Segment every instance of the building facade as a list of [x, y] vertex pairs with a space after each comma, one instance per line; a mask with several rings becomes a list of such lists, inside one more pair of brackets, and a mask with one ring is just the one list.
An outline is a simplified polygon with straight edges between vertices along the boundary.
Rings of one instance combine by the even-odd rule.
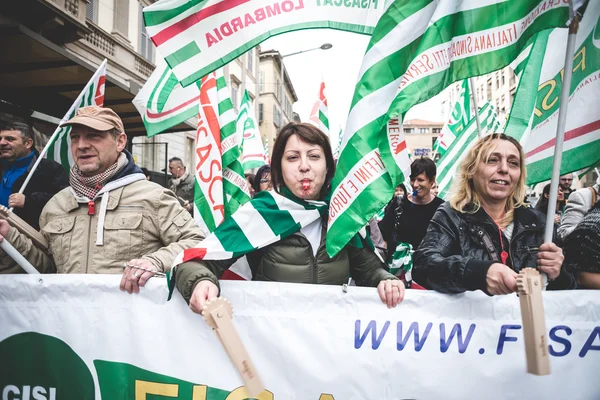
[[412, 158], [421, 157], [431, 157], [433, 154], [433, 149], [435, 142], [439, 136], [442, 128], [444, 124], [441, 122], [435, 122], [418, 119], [403, 121], [403, 129], [405, 136], [406, 143]]
[[258, 88], [259, 98], [258, 121], [263, 143], [268, 139], [269, 149], [269, 155], [271, 155], [274, 142], [278, 132], [283, 126], [297, 118], [297, 114], [294, 113], [292, 109], [293, 105], [298, 99], [295, 91], [280, 54], [277, 50], [260, 51], [259, 75]]

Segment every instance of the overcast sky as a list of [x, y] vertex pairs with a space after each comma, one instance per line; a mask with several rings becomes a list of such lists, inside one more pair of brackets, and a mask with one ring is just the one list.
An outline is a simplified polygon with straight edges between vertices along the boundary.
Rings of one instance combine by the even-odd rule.
[[[325, 82], [328, 100], [328, 109], [331, 132], [338, 132], [340, 127], [344, 127], [361, 63], [369, 38], [368, 36], [328, 29], [305, 30], [288, 33], [271, 38], [261, 44], [261, 50], [278, 50], [284, 55], [307, 49], [319, 47], [324, 43], [330, 43], [334, 46], [328, 50], [316, 50], [284, 58], [284, 64], [290, 76], [299, 101], [294, 104], [294, 111], [298, 113], [303, 121], [307, 121], [314, 103], [318, 97], [319, 86], [322, 78]], [[441, 102], [446, 93], [442, 93], [432, 99], [415, 107], [408, 112], [406, 119], [418, 118], [432, 121], [441, 122]]]

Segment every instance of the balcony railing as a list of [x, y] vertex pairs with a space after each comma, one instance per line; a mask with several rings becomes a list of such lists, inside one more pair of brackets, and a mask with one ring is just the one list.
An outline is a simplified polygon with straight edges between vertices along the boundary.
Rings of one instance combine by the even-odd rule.
[[114, 57], [115, 53], [116, 41], [112, 38], [100, 28], [96, 26], [88, 21], [88, 26], [92, 31], [90, 34], [86, 35], [85, 40], [91, 45], [102, 53], [110, 57]]

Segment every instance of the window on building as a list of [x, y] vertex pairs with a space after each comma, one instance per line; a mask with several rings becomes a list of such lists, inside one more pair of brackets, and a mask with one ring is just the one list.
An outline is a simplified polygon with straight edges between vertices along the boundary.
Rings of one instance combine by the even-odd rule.
[[432, 128], [432, 133], [436, 134], [437, 132], [438, 134], [441, 133], [441, 128]]
[[97, 23], [97, 6], [98, 0], [90, 0], [86, 8], [86, 18], [91, 21], [95, 23]]
[[258, 115], [259, 123], [260, 125], [263, 121], [264, 117], [264, 108], [263, 103], [259, 103], [259, 108]]
[[281, 113], [279, 109], [274, 104], [273, 109], [273, 117], [274, 115], [273, 121], [274, 125], [278, 128], [280, 128], [282, 125], [281, 117]]
[[253, 67], [254, 65], [254, 48], [247, 52], [247, 68], [250, 73], [250, 74], [254, 75]]
[[421, 134], [428, 134], [429, 132], [429, 128], [418, 128], [418, 133]]
[[235, 83], [232, 79], [231, 86], [231, 100], [233, 104], [234, 109], [236, 112], [236, 114], [239, 110], [238, 109], [238, 99], [239, 85], [236, 81]]
[[128, 39], [129, 12], [129, 0], [114, 0], [113, 31], [119, 34], [125, 39]]
[[260, 94], [264, 92], [264, 87], [265, 81], [264, 83], [265, 76], [264, 71], [260, 71], [259, 76], [259, 94]]
[[404, 128], [404, 133], [411, 134], [415, 133], [414, 132], [414, 128]]
[[147, 32], [145, 27], [142, 12], [143, 7], [140, 3], [139, 8], [139, 12], [140, 18], [139, 18], [141, 30], [140, 28], [140, 38], [139, 53], [146, 59], [151, 62], [153, 62], [153, 53], [154, 45], [152, 42], [150, 37]]
[[506, 74], [502, 73], [501, 82], [502, 82], [502, 86], [506, 85], [505, 84], [505, 75]]

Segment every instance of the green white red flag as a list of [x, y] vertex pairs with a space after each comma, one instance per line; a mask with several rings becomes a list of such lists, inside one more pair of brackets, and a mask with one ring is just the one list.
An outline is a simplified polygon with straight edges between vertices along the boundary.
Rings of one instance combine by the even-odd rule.
[[247, 90], [245, 90], [241, 103], [239, 113], [237, 117], [237, 132], [241, 139], [242, 156], [241, 160], [244, 171], [260, 167], [265, 164], [264, 147], [256, 120], [254, 110]]
[[318, 98], [313, 107], [309, 119], [309, 123], [315, 126], [325, 133], [329, 138], [330, 134], [329, 129], [328, 109], [328, 105], [325, 86], [325, 82], [323, 80], [320, 85]]
[[[65, 122], [75, 116], [76, 111], [80, 108], [94, 105], [99, 106], [103, 106], [104, 100], [107, 60], [105, 59], [98, 68], [70, 108], [62, 119], [61, 123]], [[42, 152], [41, 156], [43, 157], [45, 152], [46, 158], [58, 162], [68, 171], [74, 163], [71, 152], [70, 145], [70, 126], [62, 127], [59, 126], [54, 133], [46, 146]]]
[[181, 123], [189, 120], [190, 126], [197, 126], [196, 118], [198, 113], [198, 108], [200, 92], [197, 85], [191, 85], [184, 88], [179, 83], [177, 79], [162, 57], [157, 53], [157, 67], [132, 101], [139, 112], [149, 138]]
[[225, 80], [221, 72], [217, 71], [210, 74], [202, 79], [200, 86], [200, 105], [198, 111], [198, 125], [196, 137], [195, 176], [196, 180], [194, 205], [195, 209], [194, 216], [199, 225], [207, 232], [212, 232], [227, 217], [235, 212], [241, 205], [250, 200], [248, 184], [244, 176], [239, 157], [239, 149], [235, 125], [235, 115]]
[[210, 1], [190, 0], [161, 0], [143, 9], [143, 16], [146, 28], [152, 40], [183, 86], [194, 83], [209, 73], [233, 60], [271, 36], [302, 29], [328, 28], [364, 34], [371, 34], [385, 7], [384, 0], [339, 1], [319, 0], [214, 0]]
[[469, 84], [468, 80], [466, 79], [462, 81], [458, 94], [458, 98], [453, 107], [448, 121], [442, 130], [440, 135], [436, 141], [434, 151], [443, 156], [456, 137], [462, 133], [471, 119], [471, 106]]
[[373, 33], [364, 57], [346, 126], [341, 153], [333, 183], [333, 192], [330, 210], [327, 240], [327, 250], [330, 255], [336, 254], [352, 237], [391, 198], [395, 185], [405, 180], [400, 156], [403, 150], [397, 141], [399, 135], [389, 135], [385, 127], [390, 118], [401, 118], [411, 107], [436, 95], [451, 83], [497, 70], [505, 66], [517, 57], [530, 38], [539, 31], [555, 27], [565, 27], [569, 18], [567, 2], [552, 0], [524, 0], [510, 2], [499, 0], [450, 0], [442, 2], [428, 0], [394, 1], [381, 17]]
[[[527, 179], [528, 185], [550, 180], [551, 175], [558, 118], [562, 80], [568, 30], [559, 29], [540, 33], [536, 37], [531, 50], [523, 65], [523, 70], [505, 133], [519, 139], [526, 153]], [[592, 167], [600, 162], [600, 71], [600, 1], [590, 1], [580, 24], [576, 39], [570, 95], [564, 141], [563, 155], [560, 175]]]

